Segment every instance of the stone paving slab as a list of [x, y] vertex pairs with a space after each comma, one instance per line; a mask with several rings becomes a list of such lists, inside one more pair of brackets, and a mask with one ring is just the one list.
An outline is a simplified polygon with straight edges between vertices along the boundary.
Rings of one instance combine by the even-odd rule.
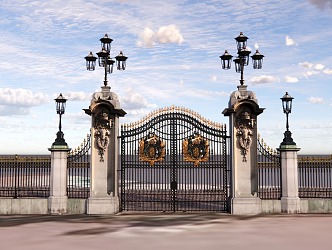
[[0, 232], [1, 250], [13, 249], [32, 250], [40, 249], [44, 250], [109, 249], [122, 249], [166, 250], [188, 249], [192, 250], [237, 249], [255, 250], [266, 249], [273, 250], [302, 249], [329, 249], [332, 241], [332, 215], [279, 215], [257, 216], [236, 216], [225, 214], [145, 214], [128, 214], [97, 216], [89, 215], [33, 215], [0, 216]]

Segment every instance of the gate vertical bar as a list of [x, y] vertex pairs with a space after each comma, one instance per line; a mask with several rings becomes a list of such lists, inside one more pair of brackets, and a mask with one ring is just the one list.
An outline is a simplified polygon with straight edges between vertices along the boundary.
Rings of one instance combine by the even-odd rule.
[[121, 178], [120, 189], [121, 187], [120, 196], [120, 211], [124, 211], [125, 209], [125, 183], [126, 185], [125, 178], [125, 167], [124, 167], [126, 163], [125, 155], [125, 139], [123, 135], [124, 126], [122, 126], [121, 129], [121, 139], [120, 137], [121, 145], [121, 164], [120, 168]]
[[176, 203], [177, 197], [177, 168], [176, 170], [177, 162], [177, 122], [175, 117], [175, 113], [172, 113], [170, 123], [170, 152], [171, 172], [171, 200], [172, 198], [171, 207], [174, 213], [177, 209], [177, 205]]

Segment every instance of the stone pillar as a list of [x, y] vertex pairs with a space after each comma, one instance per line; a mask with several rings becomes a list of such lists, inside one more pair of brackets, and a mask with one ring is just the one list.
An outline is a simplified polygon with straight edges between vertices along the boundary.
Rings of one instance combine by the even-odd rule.
[[230, 106], [223, 111], [224, 116], [229, 116], [229, 126], [231, 139], [230, 146], [230, 150], [232, 178], [231, 201], [230, 199], [231, 211], [232, 214], [257, 214], [261, 213], [261, 201], [259, 197], [257, 197], [258, 189], [258, 178], [257, 155], [257, 116], [262, 113], [264, 109], [259, 107], [258, 102], [253, 92], [247, 90], [247, 85], [238, 85], [238, 91], [233, 92], [230, 97], [229, 105]]
[[67, 214], [67, 198], [68, 200], [67, 193], [67, 157], [70, 150], [65, 142], [63, 145], [56, 145], [56, 143], [53, 143], [52, 147], [48, 149], [51, 153], [51, 165], [50, 188], [50, 196], [48, 199], [48, 209], [49, 213], [54, 214]]
[[298, 195], [298, 169], [297, 152], [300, 150], [295, 143], [291, 138], [289, 131], [286, 131], [284, 141], [280, 145], [279, 149], [281, 158], [281, 169], [282, 187], [281, 210], [282, 213], [300, 213], [300, 199]]
[[116, 214], [119, 210], [119, 200], [117, 182], [118, 184], [118, 176], [117, 172], [118, 164], [118, 144], [119, 122], [119, 117], [125, 116], [126, 112], [121, 109], [117, 95], [110, 91], [110, 86], [102, 87], [102, 91], [94, 93], [92, 98], [90, 107], [84, 111], [91, 116], [92, 121], [91, 132], [92, 139], [91, 143], [90, 196], [87, 202], [87, 214]]

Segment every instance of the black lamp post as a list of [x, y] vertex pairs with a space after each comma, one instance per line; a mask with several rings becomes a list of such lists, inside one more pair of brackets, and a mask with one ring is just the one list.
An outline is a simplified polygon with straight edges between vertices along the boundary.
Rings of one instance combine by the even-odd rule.
[[[113, 64], [116, 62], [110, 57], [111, 47], [111, 43], [114, 39], [109, 38], [107, 34], [106, 33], [104, 37], [100, 39], [101, 45], [101, 49], [100, 51], [96, 53], [98, 57], [98, 64], [100, 67], [104, 67], [104, 86], [106, 87], [108, 82], [107, 79], [107, 74], [113, 73]], [[90, 52], [88, 56], [85, 57], [87, 70], [91, 71], [95, 70], [95, 68], [97, 57], [94, 56], [92, 52]], [[120, 51], [119, 55], [115, 57], [116, 61], [117, 69], [120, 70], [125, 70], [127, 57], [123, 55], [122, 51]]]
[[[239, 33], [241, 34], [237, 37], [235, 39], [237, 43], [237, 50], [238, 50], [237, 54], [238, 54], [237, 58], [233, 60], [235, 64], [235, 68], [236, 72], [241, 73], [240, 85], [244, 85], [244, 76], [243, 78], [244, 67], [248, 65], [249, 63], [249, 56], [251, 52], [247, 47], [247, 43], [248, 37], [244, 36], [242, 32]], [[251, 56], [253, 63], [253, 68], [256, 69], [261, 69], [262, 67], [262, 63], [264, 55], [260, 54], [258, 50], [257, 49], [255, 54]], [[233, 56], [229, 54], [227, 50], [225, 50], [225, 53], [221, 56], [220, 57], [221, 59], [222, 69], [230, 69], [231, 67], [231, 60]]]
[[62, 127], [61, 122], [61, 118], [62, 116], [65, 112], [66, 103], [67, 99], [65, 99], [62, 95], [62, 93], [60, 93], [60, 95], [55, 99], [54, 99], [56, 103], [56, 111], [58, 115], [59, 113], [59, 130], [57, 133], [57, 137], [54, 142], [53, 145], [60, 145], [67, 146], [67, 144], [65, 141], [64, 137], [64, 133], [61, 131]]
[[284, 96], [281, 98], [280, 98], [282, 101], [283, 111], [286, 115], [286, 130], [284, 134], [284, 138], [282, 143], [280, 144], [285, 145], [296, 145], [291, 136], [292, 133], [289, 130], [289, 125], [288, 116], [291, 112], [292, 108], [292, 101], [294, 98], [289, 95], [287, 91]]

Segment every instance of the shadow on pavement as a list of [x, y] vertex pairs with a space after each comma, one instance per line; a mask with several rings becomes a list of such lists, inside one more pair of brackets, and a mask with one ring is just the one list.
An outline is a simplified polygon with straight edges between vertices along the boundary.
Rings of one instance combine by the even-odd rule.
[[278, 214], [274, 215], [237, 216], [226, 214], [222, 214], [218, 213], [214, 214], [183, 214], [173, 213], [165, 214], [153, 213], [131, 214], [124, 214], [110, 215], [7, 215], [0, 216], [0, 228], [7, 227], [12, 227], [35, 223], [55, 222], [64, 223], [73, 223], [98, 224], [98, 226], [94, 225], [93, 227], [86, 229], [74, 230], [63, 233], [63, 235], [92, 235], [115, 232], [127, 228], [132, 228], [149, 227], [158, 228], [167, 227], [204, 225], [233, 223], [234, 221], [254, 219], [260, 217], [291, 217], [330, 216], [328, 215], [282, 215]]

